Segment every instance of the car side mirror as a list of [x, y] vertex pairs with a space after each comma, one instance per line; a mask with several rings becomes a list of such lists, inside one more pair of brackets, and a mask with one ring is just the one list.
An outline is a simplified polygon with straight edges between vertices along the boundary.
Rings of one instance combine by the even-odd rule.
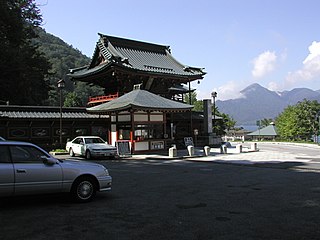
[[51, 158], [48, 158], [44, 156], [41, 156], [41, 158], [42, 160], [45, 165], [52, 165], [56, 164], [56, 160]]

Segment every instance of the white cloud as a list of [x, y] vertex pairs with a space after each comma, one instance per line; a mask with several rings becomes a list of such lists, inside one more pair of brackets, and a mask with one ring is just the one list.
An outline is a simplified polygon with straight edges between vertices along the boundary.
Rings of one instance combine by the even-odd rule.
[[197, 89], [197, 98], [198, 100], [203, 99], [210, 99], [211, 97], [211, 92], [212, 92], [214, 91], [217, 92], [217, 100], [223, 100], [234, 99], [244, 97], [240, 92], [243, 88], [243, 86], [232, 81], [231, 81], [217, 88], [212, 89], [210, 92], [206, 92], [198, 91]]
[[267, 88], [271, 91], [280, 91], [282, 90], [282, 86], [280, 86], [280, 84], [276, 82], [269, 82]]
[[308, 62], [315, 61], [313, 60], [319, 61], [320, 51], [320, 42], [313, 41], [311, 45], [308, 49], [309, 49], [309, 54], [305, 60], [304, 59], [303, 64], [308, 64]]
[[275, 52], [266, 51], [262, 53], [259, 56], [253, 60], [253, 63], [254, 67], [252, 71], [252, 74], [254, 78], [260, 78], [273, 71], [274, 70], [277, 59]]
[[219, 100], [223, 100], [234, 99], [243, 97], [243, 96], [240, 92], [243, 88], [243, 87], [233, 81], [229, 81], [231, 82], [228, 82], [224, 85], [221, 86], [216, 89], [214, 89], [218, 94], [218, 98]]
[[302, 82], [312, 80], [320, 76], [320, 42], [313, 41], [311, 45], [309, 47], [309, 53], [308, 55], [303, 62], [303, 64], [302, 68], [294, 72], [289, 72], [286, 79], [286, 84], [293, 85], [299, 82]]

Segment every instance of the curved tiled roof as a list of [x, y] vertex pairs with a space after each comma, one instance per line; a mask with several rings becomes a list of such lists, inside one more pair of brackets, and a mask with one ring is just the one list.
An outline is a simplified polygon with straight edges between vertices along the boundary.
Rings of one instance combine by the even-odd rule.
[[183, 111], [192, 110], [193, 106], [161, 97], [157, 95], [141, 89], [137, 89], [130, 92], [116, 99], [106, 103], [89, 108], [86, 109], [90, 113], [106, 113], [113, 112], [130, 109], [142, 110], [159, 111]]
[[[14, 111], [0, 111], [0, 118], [38, 118], [55, 119], [59, 119], [60, 117], [60, 112], [44, 112]], [[85, 112], [62, 112], [62, 118], [65, 119], [67, 118], [72, 119], [79, 119], [84, 118], [82, 119], [93, 118], [98, 118], [102, 116], [89, 114]]]
[[[149, 73], [160, 74], [166, 74], [183, 77], [194, 77], [202, 78], [205, 73], [202, 68], [189, 67], [178, 62], [172, 55], [168, 46], [161, 45], [126, 39], [99, 34], [100, 38], [97, 43], [93, 59], [90, 65], [87, 69], [83, 69], [79, 71], [75, 70], [70, 72], [69, 76], [77, 78], [78, 77], [84, 77], [98, 72], [112, 64], [126, 68]], [[106, 63], [96, 66], [95, 61], [99, 53], [104, 57]]]

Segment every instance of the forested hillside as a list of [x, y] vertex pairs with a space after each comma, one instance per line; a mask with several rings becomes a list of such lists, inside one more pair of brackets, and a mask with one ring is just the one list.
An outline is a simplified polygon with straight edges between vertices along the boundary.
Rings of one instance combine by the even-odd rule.
[[48, 33], [42, 28], [43, 20], [38, 5], [35, 0], [12, 0], [10, 1], [2, 1], [0, 5], [0, 87], [0, 104], [21, 105], [43, 105], [60, 106], [59, 90], [57, 88], [57, 81], [63, 78], [66, 82], [66, 86], [63, 90], [63, 96], [64, 106], [85, 106], [88, 100], [88, 97], [103, 94], [102, 89], [95, 87], [89, 87], [84, 83], [72, 84], [66, 76], [71, 68], [81, 67], [90, 63], [90, 59], [78, 50], [67, 44], [62, 40]]
[[[57, 80], [62, 78], [64, 79], [70, 68], [73, 68], [86, 65], [90, 63], [90, 58], [89, 58], [83, 54], [78, 50], [73, 48], [72, 45], [69, 45], [59, 38], [51, 34], [45, 32], [45, 30], [41, 28], [38, 29], [39, 38], [35, 39], [35, 43], [39, 45], [39, 50], [44, 53], [47, 59], [48, 59], [52, 66], [51, 72], [53, 75], [50, 80], [56, 79]], [[67, 84], [66, 90], [73, 90], [73, 87], [69, 84]]]
[[68, 79], [66, 75], [67, 75], [70, 69], [80, 67], [86, 65], [90, 63], [90, 58], [81, 53], [78, 49], [73, 48], [72, 45], [69, 45], [59, 38], [51, 34], [45, 32], [45, 30], [39, 27], [38, 32], [39, 37], [33, 41], [39, 46], [39, 51], [41, 51], [47, 59], [51, 65], [50, 75], [47, 77], [50, 83], [51, 89], [49, 92], [49, 97], [45, 105], [57, 105], [59, 97], [57, 93], [57, 81], [60, 79], [64, 79], [66, 82], [66, 87], [64, 90], [64, 95], [66, 100], [64, 105], [69, 106], [85, 106], [89, 96], [99, 95], [103, 94], [102, 88], [94, 87], [90, 87], [83, 83], [77, 83], [76, 85]]

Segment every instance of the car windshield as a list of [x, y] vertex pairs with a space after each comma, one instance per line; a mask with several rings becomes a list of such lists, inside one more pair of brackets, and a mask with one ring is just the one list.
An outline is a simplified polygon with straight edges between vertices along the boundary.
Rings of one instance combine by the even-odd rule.
[[100, 138], [84, 138], [86, 144], [99, 143], [106, 143]]

